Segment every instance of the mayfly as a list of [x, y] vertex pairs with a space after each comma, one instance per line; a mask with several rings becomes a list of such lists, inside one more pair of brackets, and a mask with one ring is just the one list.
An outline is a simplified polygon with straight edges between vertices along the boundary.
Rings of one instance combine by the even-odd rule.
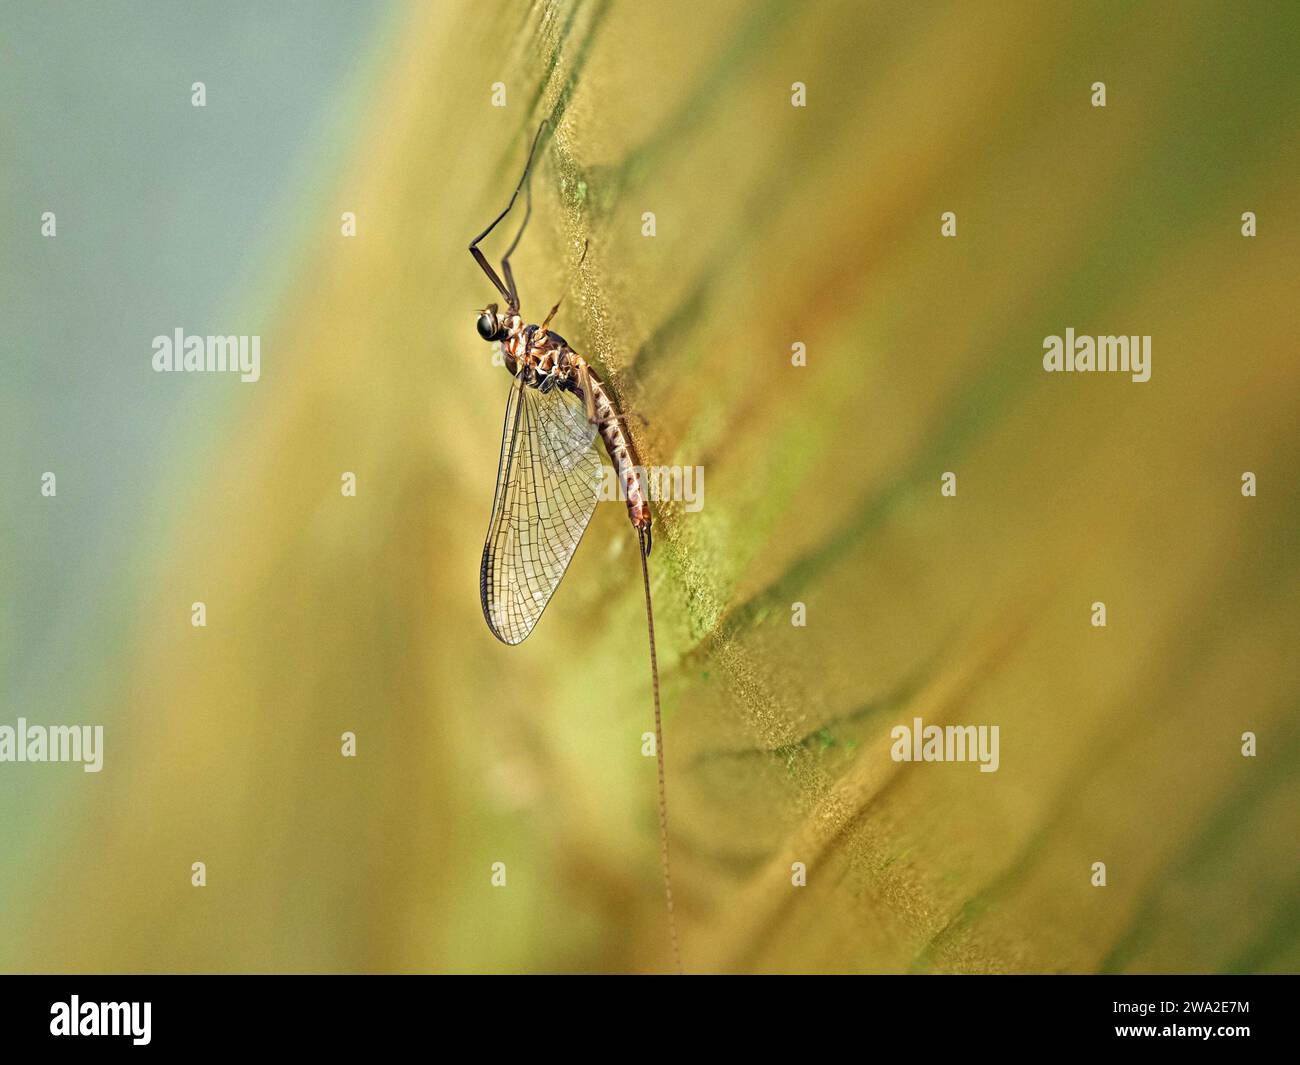
[[[501, 344], [504, 365], [513, 378], [506, 408], [495, 492], [480, 570], [481, 604], [489, 628], [498, 639], [512, 645], [522, 642], [532, 631], [562, 579], [592, 515], [601, 489], [603, 470], [593, 441], [599, 435], [617, 474], [638, 539], [648, 627], [657, 762], [661, 859], [673, 953], [680, 971], [669, 864], [662, 722], [648, 566], [652, 519], [644, 473], [625, 421], [611, 393], [589, 363], [548, 326], [561, 305], [557, 302], [541, 325], [525, 324], [510, 261], [531, 215], [531, 171], [547, 122], [543, 120], [534, 138], [522, 175], [505, 209], [469, 244], [469, 251], [505, 301], [504, 311], [494, 302], [478, 313], [477, 330], [482, 340]], [[524, 220], [502, 259], [499, 275], [478, 246], [512, 210], [522, 190], [525, 198]]]

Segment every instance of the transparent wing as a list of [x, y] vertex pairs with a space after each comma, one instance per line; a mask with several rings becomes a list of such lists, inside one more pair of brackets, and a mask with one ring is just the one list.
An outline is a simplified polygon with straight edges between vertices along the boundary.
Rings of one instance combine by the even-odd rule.
[[594, 445], [596, 434], [579, 400], [557, 388], [545, 394], [515, 382], [508, 399], [494, 502], [481, 565], [481, 598], [484, 615], [493, 634], [507, 644], [519, 644], [530, 634], [562, 578], [594, 511], [602, 478], [601, 462]]

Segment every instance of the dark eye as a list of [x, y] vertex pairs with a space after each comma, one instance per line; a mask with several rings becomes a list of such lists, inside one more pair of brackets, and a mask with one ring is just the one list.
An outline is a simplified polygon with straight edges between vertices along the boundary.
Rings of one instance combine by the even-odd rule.
[[489, 313], [485, 312], [477, 319], [477, 329], [481, 337], [485, 340], [493, 340], [497, 332], [497, 325], [495, 316]]

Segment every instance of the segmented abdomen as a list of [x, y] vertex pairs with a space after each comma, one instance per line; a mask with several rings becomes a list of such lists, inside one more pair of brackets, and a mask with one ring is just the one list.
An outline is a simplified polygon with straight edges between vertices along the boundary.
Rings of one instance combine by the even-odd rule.
[[630, 437], [603, 383], [592, 371], [591, 376], [594, 405], [598, 429], [614, 467], [625, 495], [631, 522], [637, 529], [649, 529], [651, 522], [649, 498], [644, 481], [644, 472]]

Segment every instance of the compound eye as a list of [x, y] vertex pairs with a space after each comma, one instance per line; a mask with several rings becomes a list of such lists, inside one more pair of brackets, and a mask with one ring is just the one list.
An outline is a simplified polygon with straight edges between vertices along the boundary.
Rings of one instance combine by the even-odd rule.
[[477, 329], [482, 339], [489, 341], [494, 339], [498, 329], [495, 316], [485, 311], [477, 320]]

